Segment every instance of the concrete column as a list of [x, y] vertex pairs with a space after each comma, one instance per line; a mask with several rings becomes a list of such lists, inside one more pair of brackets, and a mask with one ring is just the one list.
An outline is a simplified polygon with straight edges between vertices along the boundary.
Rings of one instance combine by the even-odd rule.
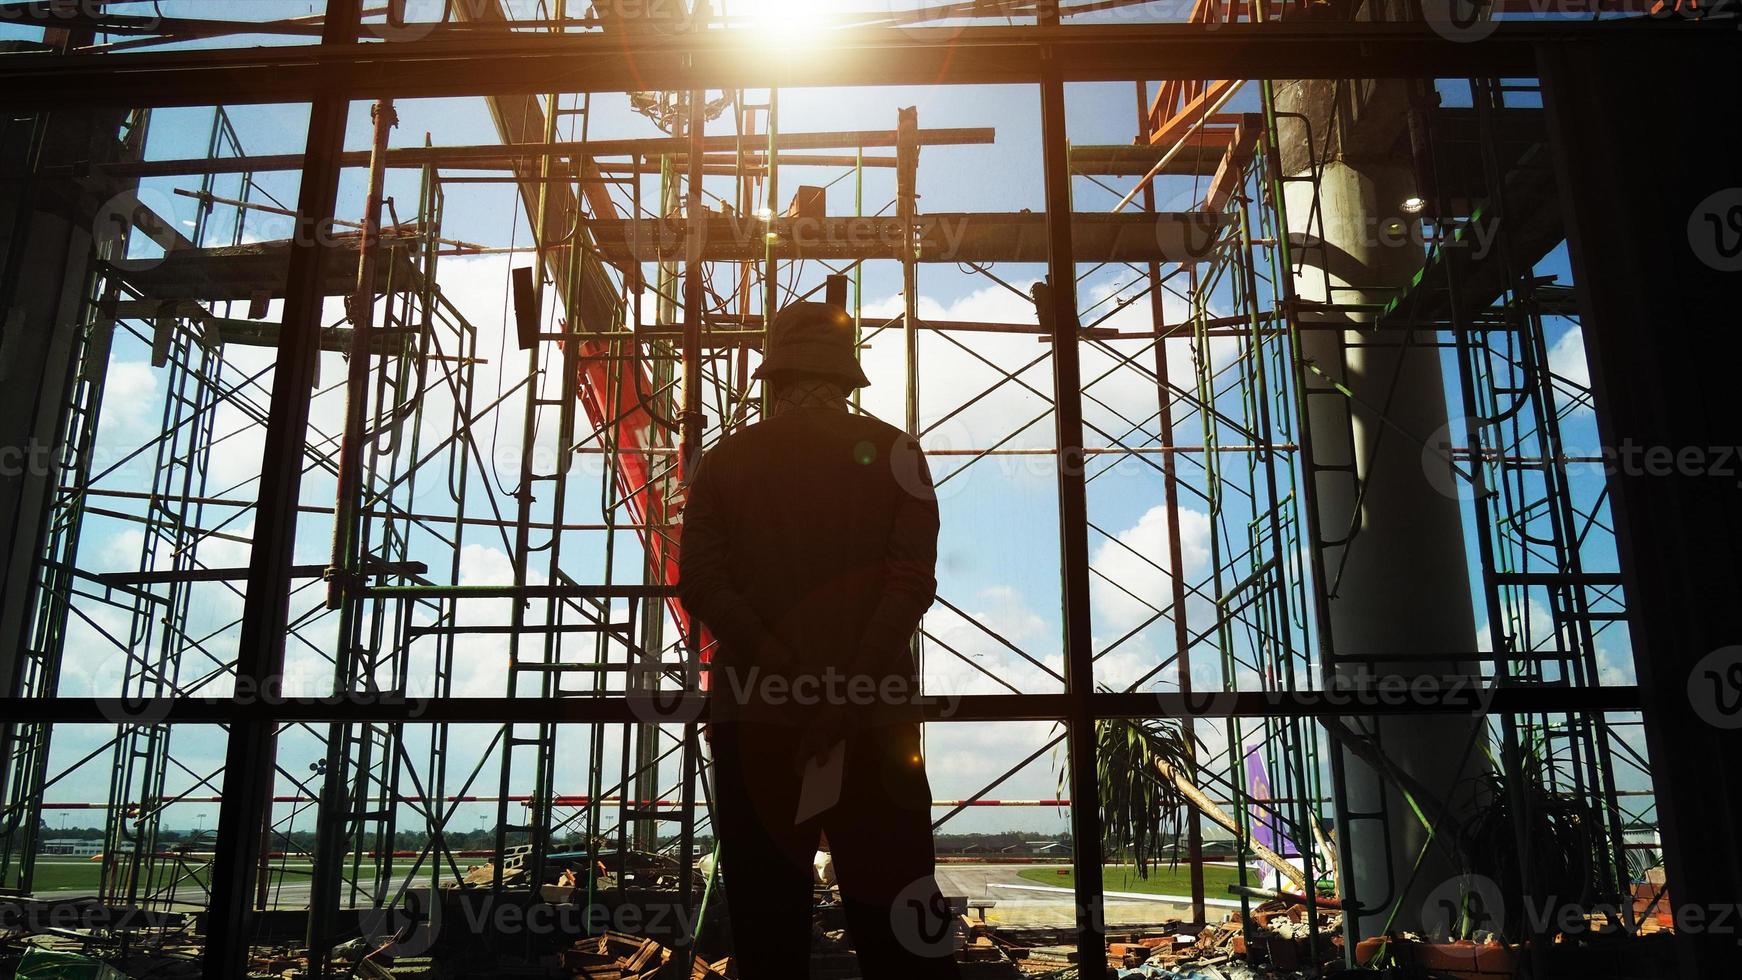
[[[1327, 541], [1350, 540], [1322, 549], [1336, 672], [1353, 685], [1358, 677], [1471, 675], [1477, 666], [1466, 658], [1477, 643], [1459, 501], [1428, 481], [1420, 447], [1443, 431], [1449, 420], [1439, 353], [1431, 333], [1364, 329], [1372, 315], [1349, 314], [1350, 329], [1307, 331], [1303, 352], [1321, 372], [1353, 392], [1355, 398], [1312, 396], [1307, 421], [1319, 465], [1355, 465], [1360, 484], [1347, 472], [1320, 473], [1314, 489], [1321, 533]], [[1284, 192], [1297, 260], [1307, 263], [1294, 284], [1303, 301], [1345, 304], [1383, 303], [1417, 271], [1422, 251], [1400, 232], [1409, 224], [1399, 205], [1416, 192], [1409, 156], [1398, 150], [1403, 124], [1401, 92], [1369, 81], [1362, 92], [1336, 83], [1306, 82], [1280, 87], [1278, 108], [1310, 116], [1318, 153], [1330, 138], [1317, 185], [1291, 181]], [[1403, 897], [1392, 928], [1419, 929], [1427, 895], [1456, 874], [1447, 850], [1437, 846], [1423, 859], [1412, 886], [1408, 879], [1428, 836], [1401, 794], [1361, 760], [1345, 753], [1347, 799], [1351, 816], [1387, 809], [1388, 822], [1355, 819], [1337, 831], [1350, 837], [1354, 894], [1368, 912], [1359, 919], [1362, 936], [1381, 930], [1391, 903]], [[1484, 768], [1475, 716], [1397, 716], [1377, 722], [1380, 744], [1389, 761], [1443, 800], [1467, 793], [1466, 778]], [[1283, 118], [1284, 169], [1300, 176], [1310, 172], [1303, 126]], [[1309, 388], [1329, 388], [1325, 379], [1312, 377]]]
[[[0, 532], [10, 544], [7, 561], [0, 568], [0, 685], [14, 683], [31, 611], [31, 578], [40, 547], [48, 502], [58, 483], [59, 442], [74, 350], [82, 323], [84, 293], [99, 197], [77, 191], [70, 181], [41, 181], [26, 194], [9, 194], [0, 206], [0, 274], [10, 278], [11, 300], [0, 312], [0, 452]], [[88, 159], [90, 146], [104, 135], [111, 139], [119, 115], [73, 113], [55, 121], [47, 131], [42, 154], [46, 162]], [[25, 170], [31, 126], [15, 127], [14, 140], [0, 147], [0, 157], [19, 170]]]

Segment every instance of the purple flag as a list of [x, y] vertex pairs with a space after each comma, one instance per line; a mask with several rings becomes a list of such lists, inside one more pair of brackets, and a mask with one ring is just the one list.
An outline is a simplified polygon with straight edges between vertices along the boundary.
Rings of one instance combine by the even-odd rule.
[[1280, 805], [1273, 802], [1275, 796], [1270, 777], [1260, 752], [1261, 744], [1255, 743], [1248, 745], [1245, 755], [1247, 792], [1250, 799], [1248, 818], [1253, 840], [1285, 857], [1299, 857], [1298, 851], [1286, 832], [1277, 812]]

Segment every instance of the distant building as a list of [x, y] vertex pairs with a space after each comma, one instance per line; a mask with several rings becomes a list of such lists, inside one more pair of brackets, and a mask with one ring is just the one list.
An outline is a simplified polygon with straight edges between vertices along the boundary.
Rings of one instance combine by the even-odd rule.
[[1068, 841], [1041, 840], [1015, 843], [1001, 849], [1000, 853], [1006, 856], [1069, 857], [1072, 853], [1072, 844]]
[[65, 855], [88, 856], [95, 855], [101, 852], [102, 848], [101, 842], [96, 840], [66, 839], [45, 840], [41, 846], [40, 853], [51, 855]]

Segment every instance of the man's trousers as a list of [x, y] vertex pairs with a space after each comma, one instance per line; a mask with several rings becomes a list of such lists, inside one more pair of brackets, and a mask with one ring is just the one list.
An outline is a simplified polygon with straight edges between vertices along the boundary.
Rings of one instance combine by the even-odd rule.
[[803, 762], [799, 757], [799, 728], [751, 722], [713, 723], [710, 734], [714, 763], [714, 823], [722, 845], [721, 870], [731, 916], [740, 980], [801, 980], [809, 975], [812, 922], [813, 859], [821, 835], [827, 836], [850, 936], [865, 980], [918, 980], [957, 977], [953, 953], [960, 940], [955, 921], [938, 892], [930, 817], [931, 792], [925, 773], [918, 724], [870, 728], [848, 734], [839, 802], [819, 815], [796, 824]]

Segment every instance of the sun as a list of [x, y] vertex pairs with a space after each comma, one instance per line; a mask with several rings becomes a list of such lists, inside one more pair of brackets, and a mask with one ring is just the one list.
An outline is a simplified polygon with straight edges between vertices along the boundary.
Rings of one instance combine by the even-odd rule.
[[777, 42], [798, 41], [813, 37], [824, 29], [833, 5], [825, 0], [721, 0], [722, 12], [732, 28], [753, 32], [760, 37]]

